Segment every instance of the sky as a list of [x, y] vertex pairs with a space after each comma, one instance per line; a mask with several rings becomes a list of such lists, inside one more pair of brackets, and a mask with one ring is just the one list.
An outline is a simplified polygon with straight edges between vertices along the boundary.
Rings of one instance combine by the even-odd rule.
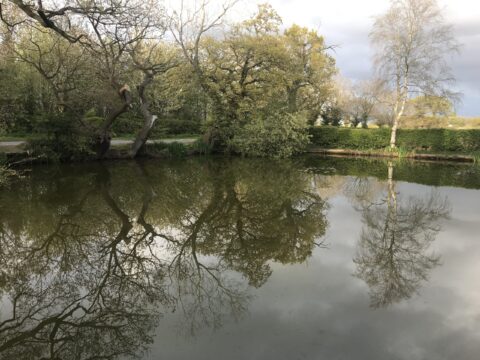
[[[334, 54], [341, 75], [353, 81], [367, 79], [371, 76], [372, 70], [371, 60], [372, 56], [368, 35], [372, 26], [374, 16], [384, 13], [390, 4], [389, 0], [269, 0], [268, 2], [275, 8], [282, 18], [286, 27], [294, 23], [316, 29], [325, 37], [327, 44], [337, 46]], [[480, 116], [480, 2], [473, 0], [438, 0], [444, 10], [447, 21], [454, 25], [456, 36], [462, 46], [460, 55], [453, 59], [451, 63], [457, 82], [456, 87], [463, 95], [461, 103], [457, 105], [457, 114], [465, 116]], [[245, 0], [244, 4], [235, 10], [239, 16], [245, 17], [245, 13], [253, 12], [258, 1], [252, 0]]]

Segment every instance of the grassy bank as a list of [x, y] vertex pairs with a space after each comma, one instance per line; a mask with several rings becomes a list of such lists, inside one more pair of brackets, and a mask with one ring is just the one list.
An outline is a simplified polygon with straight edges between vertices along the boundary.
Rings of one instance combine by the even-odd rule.
[[315, 148], [327, 150], [332, 149], [347, 150], [356, 154], [361, 155], [395, 156], [402, 157], [416, 157], [422, 155], [433, 157], [437, 156], [442, 157], [460, 158], [469, 157], [476, 159], [480, 159], [480, 130], [422, 129], [399, 129], [397, 136], [397, 150], [393, 152], [389, 151], [390, 129], [361, 129], [326, 127], [316, 127], [311, 130], [312, 144]]

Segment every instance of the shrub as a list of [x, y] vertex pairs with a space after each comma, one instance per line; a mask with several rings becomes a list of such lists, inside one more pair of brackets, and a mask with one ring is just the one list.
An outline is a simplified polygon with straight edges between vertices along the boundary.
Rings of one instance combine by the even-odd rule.
[[136, 134], [142, 126], [144, 120], [139, 116], [133, 113], [128, 112], [119, 116], [114, 122], [112, 126], [112, 134], [115, 136], [122, 136]]
[[282, 158], [289, 157], [304, 150], [309, 141], [307, 122], [306, 118], [302, 114], [274, 113], [263, 118], [259, 117], [246, 125], [236, 133], [230, 143], [233, 150], [243, 155], [250, 156]]
[[211, 145], [204, 141], [204, 139], [199, 139], [193, 143], [191, 147], [193, 152], [198, 154], [205, 155], [212, 153], [213, 150]]
[[181, 158], [186, 156], [188, 152], [187, 146], [185, 144], [178, 142], [165, 143], [163, 142], [160, 142], [148, 145], [147, 152], [154, 155], [158, 155], [175, 158]]
[[165, 134], [169, 135], [192, 134], [197, 134], [201, 131], [200, 127], [200, 123], [196, 120], [185, 119], [177, 118], [166, 118], [161, 120], [161, 125], [164, 133], [159, 135], [165, 135]]
[[[431, 151], [473, 152], [480, 150], [480, 130], [462, 130], [440, 129], [399, 129], [397, 136], [397, 147], [410, 151], [416, 150]], [[323, 148], [339, 148], [359, 150], [376, 149], [382, 149], [389, 146], [390, 138], [390, 129], [383, 128], [377, 129], [359, 129], [345, 128], [323, 127], [316, 127], [311, 129], [312, 139], [312, 143]]]
[[17, 175], [16, 171], [15, 171], [8, 167], [5, 154], [1, 153], [0, 154], [0, 188], [8, 184], [10, 179], [14, 176]]
[[57, 115], [52, 115], [37, 125], [35, 137], [28, 140], [28, 150], [36, 155], [43, 156], [50, 160], [57, 161], [80, 160], [89, 158], [93, 156], [92, 143], [93, 138], [90, 134], [86, 133], [74, 119], [66, 114], [59, 114]]

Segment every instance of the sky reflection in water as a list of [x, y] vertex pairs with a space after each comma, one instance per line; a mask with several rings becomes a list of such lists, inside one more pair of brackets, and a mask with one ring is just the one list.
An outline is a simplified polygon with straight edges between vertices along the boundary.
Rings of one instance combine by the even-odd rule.
[[88, 359], [97, 356], [114, 359], [132, 356], [148, 359], [355, 359], [476, 359], [480, 350], [480, 290], [477, 285], [480, 254], [480, 183], [478, 169], [470, 166], [338, 159], [306, 158], [290, 162], [236, 159], [193, 159], [171, 162], [126, 162], [38, 168], [0, 194], [0, 255], [3, 266], [0, 272], [0, 359]]

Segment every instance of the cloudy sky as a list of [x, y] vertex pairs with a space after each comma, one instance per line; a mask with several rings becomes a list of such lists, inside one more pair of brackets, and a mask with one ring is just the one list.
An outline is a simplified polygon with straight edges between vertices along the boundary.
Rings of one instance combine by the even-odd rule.
[[[369, 46], [368, 34], [371, 28], [374, 16], [383, 13], [389, 6], [389, 0], [268, 0], [282, 17], [286, 26], [294, 23], [315, 28], [326, 37], [327, 43], [338, 45], [335, 56], [342, 75], [353, 80], [369, 78], [371, 71], [371, 52]], [[469, 116], [480, 116], [480, 2], [473, 0], [439, 0], [440, 5], [445, 8], [446, 19], [454, 24], [457, 37], [463, 46], [461, 54], [451, 62], [457, 79], [457, 87], [463, 94], [463, 100], [456, 110], [459, 114]], [[252, 11], [258, 1], [252, 0], [245, 0], [247, 4], [241, 9], [236, 8], [238, 12]]]

